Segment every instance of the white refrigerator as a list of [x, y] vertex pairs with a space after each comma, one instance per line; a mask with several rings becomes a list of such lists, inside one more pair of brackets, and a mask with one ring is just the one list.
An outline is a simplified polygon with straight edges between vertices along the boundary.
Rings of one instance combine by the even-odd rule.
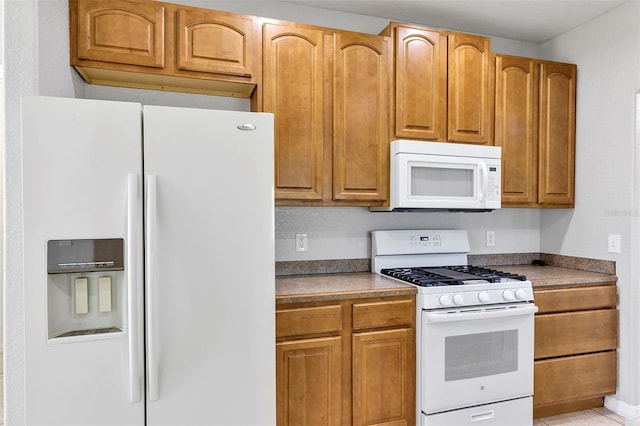
[[275, 311], [273, 164], [273, 116], [269, 114], [150, 106], [132, 103], [44, 97], [25, 97], [22, 106], [23, 156], [23, 213], [25, 315], [26, 423], [32, 425], [275, 425]]

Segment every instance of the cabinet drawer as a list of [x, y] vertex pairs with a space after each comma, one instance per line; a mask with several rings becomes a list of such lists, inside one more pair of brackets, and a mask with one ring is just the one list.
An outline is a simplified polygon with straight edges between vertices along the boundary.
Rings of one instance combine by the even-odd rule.
[[534, 407], [597, 396], [616, 393], [616, 351], [610, 351], [595, 354], [583, 355], [539, 361], [534, 362]]
[[538, 314], [556, 312], [596, 309], [611, 308], [615, 307], [617, 302], [615, 285], [605, 285], [601, 286], [583, 287], [541, 290], [534, 290], [534, 295], [535, 303], [539, 309]]
[[353, 304], [353, 329], [358, 330], [388, 327], [410, 327], [414, 324], [415, 316], [415, 303], [413, 299], [400, 300], [366, 303]]
[[342, 328], [342, 307], [338, 305], [316, 307], [296, 308], [285, 310], [280, 310], [276, 312], [276, 337], [281, 338], [288, 337], [320, 334], [339, 333]]
[[617, 311], [613, 309], [541, 315], [535, 316], [535, 359], [546, 358], [568, 355], [579, 354], [617, 349]]

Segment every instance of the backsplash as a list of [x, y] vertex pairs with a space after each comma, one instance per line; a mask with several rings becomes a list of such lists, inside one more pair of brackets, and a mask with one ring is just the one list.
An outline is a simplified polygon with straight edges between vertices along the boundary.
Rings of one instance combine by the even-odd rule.
[[[592, 259], [541, 253], [519, 253], [507, 254], [484, 254], [468, 255], [468, 263], [477, 266], [522, 265], [529, 265], [535, 260], [539, 260], [550, 266], [556, 266], [599, 273], [616, 274], [615, 261]], [[277, 276], [362, 272], [367, 272], [371, 270], [371, 261], [368, 257], [360, 259], [339, 259], [295, 261], [277, 261], [275, 267]]]

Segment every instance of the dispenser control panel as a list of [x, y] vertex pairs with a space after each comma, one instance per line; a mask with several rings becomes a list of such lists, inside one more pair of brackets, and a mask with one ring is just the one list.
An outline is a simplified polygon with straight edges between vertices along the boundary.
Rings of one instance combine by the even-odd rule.
[[47, 244], [47, 271], [49, 274], [62, 273], [100, 271], [119, 271], [124, 270], [124, 241], [121, 237], [112, 239], [80, 239], [58, 240], [49, 240]]

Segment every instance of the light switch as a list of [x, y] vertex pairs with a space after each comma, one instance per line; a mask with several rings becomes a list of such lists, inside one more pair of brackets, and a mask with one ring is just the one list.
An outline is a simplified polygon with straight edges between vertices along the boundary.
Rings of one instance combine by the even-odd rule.
[[112, 312], [112, 284], [111, 277], [105, 276], [107, 277], [100, 277], [98, 280], [98, 286], [99, 312]]
[[74, 306], [75, 314], [87, 314], [89, 310], [88, 309], [88, 278], [76, 278], [74, 282], [75, 304]]

